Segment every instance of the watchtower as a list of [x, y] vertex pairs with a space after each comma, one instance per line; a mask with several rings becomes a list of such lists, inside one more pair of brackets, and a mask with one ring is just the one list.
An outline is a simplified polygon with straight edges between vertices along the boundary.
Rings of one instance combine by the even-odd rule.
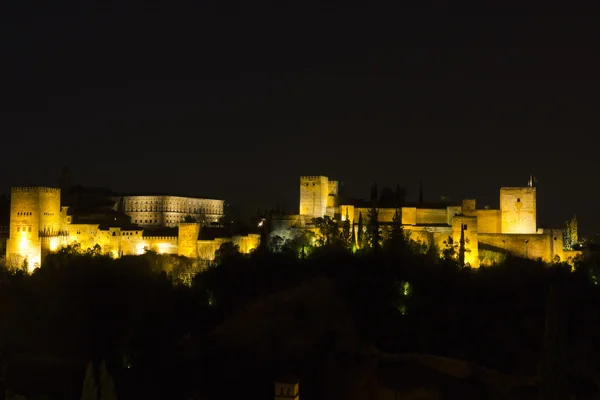
[[198, 252], [198, 242], [200, 231], [200, 223], [179, 223], [178, 228], [178, 255], [183, 256], [194, 259], [196, 259], [199, 257]]
[[536, 203], [536, 187], [531, 186], [527, 187], [505, 187], [500, 189], [501, 228], [501, 233], [508, 234], [535, 234], [537, 230]]
[[326, 213], [329, 191], [329, 181], [327, 177], [323, 176], [301, 176], [300, 181], [300, 207], [299, 214], [313, 218], [323, 217]]
[[7, 242], [6, 261], [16, 267], [26, 266], [29, 273], [41, 265], [41, 243], [40, 236], [47, 236], [60, 233], [61, 227], [60, 196], [60, 189], [55, 188], [33, 187], [12, 187], [11, 195], [9, 238]]
[[289, 377], [287, 378], [280, 379], [275, 382], [275, 393], [274, 400], [299, 400], [299, 381], [294, 378]]

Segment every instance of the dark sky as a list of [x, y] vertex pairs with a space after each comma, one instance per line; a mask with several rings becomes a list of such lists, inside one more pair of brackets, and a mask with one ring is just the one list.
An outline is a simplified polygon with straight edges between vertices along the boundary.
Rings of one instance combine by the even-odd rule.
[[202, 194], [244, 204], [249, 211], [283, 202], [289, 212], [298, 210], [298, 176], [323, 174], [341, 180], [346, 195], [366, 197], [374, 180], [381, 186], [403, 184], [414, 199], [422, 178], [426, 199], [477, 197], [479, 206], [498, 207], [499, 187], [525, 185], [531, 172], [538, 178], [538, 219], [542, 227], [562, 227], [563, 221], [577, 213], [583, 233], [600, 232], [598, 152], [599, 60], [597, 16], [590, 10], [509, 8], [485, 9], [465, 3], [419, 2], [419, 6], [388, 6], [375, 2], [337, 4], [309, 1], [260, 3], [121, 1], [30, 2], [0, 6], [1, 30], [0, 128], [3, 152], [0, 191], [24, 184], [56, 185], [61, 168], [67, 163], [78, 182], [131, 192], [145, 191]]

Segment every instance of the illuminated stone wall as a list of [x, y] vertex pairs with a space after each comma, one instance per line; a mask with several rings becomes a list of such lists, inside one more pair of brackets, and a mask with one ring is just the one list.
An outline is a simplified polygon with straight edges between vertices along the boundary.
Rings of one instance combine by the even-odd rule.
[[40, 232], [42, 228], [60, 230], [60, 189], [40, 187], [14, 187], [11, 191], [11, 202], [9, 236], [6, 246], [6, 261], [9, 266], [21, 266], [26, 263], [30, 272], [41, 265], [41, 247]]
[[402, 223], [405, 225], [416, 225], [417, 223], [417, 211], [416, 207], [403, 207], [402, 210]]
[[540, 234], [488, 234], [478, 233], [479, 248], [488, 246], [505, 251], [519, 257], [523, 257], [533, 259], [541, 258], [544, 262], [554, 262], [557, 255], [560, 260], [564, 261], [562, 234], [562, 230], [546, 230]]
[[[198, 241], [201, 223], [176, 223], [179, 228], [178, 236], [145, 236], [143, 227], [138, 226], [129, 228], [111, 227], [102, 230], [99, 224], [72, 224], [72, 217], [68, 215], [68, 207], [60, 207], [60, 189], [37, 187], [16, 187], [11, 190], [11, 212], [9, 229], [9, 237], [6, 243], [6, 261], [9, 266], [22, 267], [26, 260], [29, 272], [41, 265], [43, 258], [48, 254], [70, 245], [78, 245], [82, 252], [99, 246], [102, 253], [118, 257], [125, 255], [140, 255], [149, 250], [162, 254], [177, 254], [196, 259], [207, 260], [214, 260], [214, 251], [227, 241], [231, 241], [238, 245], [242, 253], [247, 254], [260, 245], [260, 235], [254, 234], [209, 240]], [[220, 216], [223, 210], [223, 202], [219, 200], [193, 199], [198, 201], [185, 202], [189, 199], [169, 196], [134, 196], [143, 198], [138, 200], [139, 212], [145, 215], [158, 215], [156, 221], [160, 221], [160, 215], [164, 216], [171, 212], [178, 215], [189, 215], [199, 211], [203, 215]]]
[[241, 253], [247, 254], [256, 249], [260, 244], [260, 234], [249, 234], [246, 236], [235, 236], [231, 238], [231, 241], [239, 247]]
[[464, 212], [465, 215], [470, 216], [476, 217], [478, 222], [478, 232], [483, 233], [501, 233], [501, 215], [500, 210], [473, 210], [471, 211]]
[[162, 226], [175, 227], [189, 215], [204, 225], [212, 223], [217, 223], [224, 215], [224, 200], [196, 198], [172, 196], [162, 196], [125, 196], [121, 198], [116, 198], [115, 209], [122, 212], [131, 217], [132, 222], [144, 226]]
[[417, 208], [416, 213], [416, 221], [417, 225], [432, 225], [447, 224], [448, 219], [447, 216], [447, 209], [427, 209]]
[[510, 188], [501, 188], [500, 193], [501, 229], [501, 233], [510, 234], [518, 233], [521, 234], [534, 234], [537, 232], [536, 211], [536, 187], [512, 187]]
[[428, 247], [434, 244], [439, 251], [445, 248], [448, 238], [453, 236], [453, 232], [451, 226], [445, 227], [433, 227], [411, 226], [404, 227], [404, 231], [408, 239], [417, 243], [425, 245]]
[[194, 259], [198, 259], [198, 242], [200, 231], [200, 223], [180, 223], [178, 230], [178, 255], [183, 256]]
[[330, 188], [328, 178], [324, 176], [302, 176], [300, 179], [300, 209], [299, 214], [315, 218], [326, 216]]
[[340, 205], [339, 207], [339, 211], [340, 217], [342, 221], [345, 221], [347, 216], [351, 226], [352, 225], [353, 225], [356, 220], [357, 222], [357, 218], [355, 214], [355, 207], [352, 205]]
[[327, 203], [327, 207], [335, 207], [339, 204], [337, 204], [338, 196], [338, 190], [339, 186], [338, 181], [328, 181], [328, 192]]
[[[471, 266], [476, 267], [480, 264], [479, 257], [480, 243], [520, 256], [534, 259], [541, 258], [545, 261], [552, 262], [559, 258], [564, 261], [562, 234], [558, 234], [559, 230], [538, 231], [536, 217], [536, 189], [532, 187], [506, 187], [500, 189], [500, 209], [477, 209], [476, 199], [465, 199], [460, 206], [449, 206], [444, 209], [432, 209], [412, 207], [403, 207], [401, 211], [405, 231], [414, 241], [427, 245], [434, 244], [442, 250], [450, 235], [456, 243], [460, 238], [460, 224], [468, 225], [465, 233], [471, 249], [465, 256]], [[344, 205], [338, 206], [333, 210], [331, 201], [323, 189], [326, 185], [331, 192], [335, 186], [337, 198], [337, 184], [333, 185], [327, 177], [314, 176], [301, 178], [301, 186], [300, 195], [301, 215], [287, 221], [289, 226], [311, 229], [310, 218], [326, 215], [333, 215], [343, 220], [348, 209], [353, 225], [357, 224], [362, 213], [363, 223], [367, 225], [369, 208]], [[385, 224], [391, 224], [396, 208], [378, 208], [379, 222]], [[327, 198], [327, 207], [322, 206]], [[285, 223], [278, 227], [283, 230]]]

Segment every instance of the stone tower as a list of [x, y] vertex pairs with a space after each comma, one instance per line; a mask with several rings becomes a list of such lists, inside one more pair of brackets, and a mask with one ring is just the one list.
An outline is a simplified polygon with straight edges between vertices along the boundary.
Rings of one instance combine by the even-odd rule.
[[508, 234], [535, 234], [537, 230], [536, 203], [536, 187], [505, 187], [500, 189], [501, 228], [501, 233]]
[[275, 391], [274, 400], [299, 400], [299, 384], [298, 380], [291, 377], [280, 379], [275, 382]]
[[299, 214], [307, 217], [314, 218], [322, 217], [326, 214], [328, 191], [329, 193], [329, 185], [328, 178], [324, 176], [302, 176], [300, 179], [300, 210]]
[[198, 249], [198, 242], [200, 231], [200, 223], [179, 223], [178, 228], [178, 255], [187, 257], [195, 260], [199, 258]]
[[[316, 218], [328, 215], [333, 216], [333, 208], [336, 204], [338, 193], [338, 181], [330, 181], [326, 176], [300, 176], [300, 207], [299, 214], [311, 218]], [[328, 214], [328, 207], [331, 209]]]
[[9, 265], [19, 267], [26, 265], [30, 273], [41, 264], [41, 236], [57, 235], [61, 231], [60, 189], [43, 187], [14, 187], [11, 191], [10, 224], [9, 238], [7, 242], [6, 260]]

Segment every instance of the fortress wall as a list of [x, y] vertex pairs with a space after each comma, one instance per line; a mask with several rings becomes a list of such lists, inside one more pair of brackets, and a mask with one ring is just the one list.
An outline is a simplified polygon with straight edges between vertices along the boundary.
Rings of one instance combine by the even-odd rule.
[[215, 252], [219, 249], [222, 244], [227, 242], [229, 240], [222, 238], [218, 238], [214, 240], [200, 240], [197, 242], [198, 250], [198, 259], [206, 261], [213, 261], [215, 258]]
[[501, 214], [500, 210], [472, 210], [474, 211], [465, 212], [465, 215], [477, 217], [478, 232], [483, 233], [501, 233]]
[[422, 225], [433, 224], [431, 225], [440, 224], [447, 224], [448, 218], [446, 209], [426, 209], [416, 208], [416, 225]]
[[450, 227], [452, 225], [452, 221], [455, 216], [462, 213], [462, 207], [460, 206], [448, 206], [446, 210], [447, 216], [447, 223]]
[[403, 225], [416, 225], [417, 223], [417, 211], [416, 207], [403, 207], [402, 210], [402, 221]]
[[340, 205], [339, 208], [340, 217], [342, 221], [345, 221], [346, 217], [347, 216], [350, 222], [350, 225], [353, 225], [357, 220], [355, 216], [355, 207], [352, 205]]
[[93, 248], [97, 244], [103, 247], [109, 244], [111, 240], [108, 236], [99, 235], [99, 224], [72, 224], [66, 226], [66, 231], [68, 234], [68, 244], [71, 245], [77, 243], [80, 245], [82, 250]]
[[166, 237], [146, 237], [144, 242], [142, 243], [144, 247], [137, 249], [137, 254], [143, 254], [142, 249], [145, 253], [146, 248], [159, 254], [178, 254], [178, 238], [173, 236], [168, 236]]
[[397, 209], [395, 208], [379, 208], [378, 211], [379, 212], [378, 219], [381, 223], [387, 223], [391, 224], [393, 221], [393, 219]]
[[546, 262], [553, 262], [556, 255], [562, 260], [564, 259], [562, 244], [562, 234], [560, 230], [548, 230], [541, 234], [499, 234], [479, 233], [478, 237], [479, 241], [479, 246], [486, 245], [492, 246], [500, 249], [504, 249], [515, 256], [536, 259], [540, 258]]
[[[448, 224], [448, 214], [446, 209], [420, 209], [412, 207], [402, 207], [401, 212], [403, 225], [423, 225], [432, 224], [430, 225]], [[378, 219], [380, 223], [392, 223], [397, 208], [378, 208]], [[360, 213], [362, 213], [363, 219], [363, 223], [367, 224], [369, 208], [360, 207], [362, 208], [354, 208], [354, 220], [357, 224]]]
[[260, 243], [260, 239], [261, 239], [259, 234], [249, 234], [246, 236], [235, 236], [231, 239], [234, 244], [238, 245], [241, 253], [244, 254], [248, 254], [252, 251], [259, 247]]
[[441, 250], [445, 248], [448, 238], [453, 236], [452, 227], [428, 227], [406, 226], [404, 228], [405, 233], [410, 240], [427, 245], [428, 247], [434, 245]]
[[[381, 223], [392, 223], [396, 210], [396, 208], [377, 208], [378, 212], [378, 221]], [[368, 224], [368, 217], [370, 208], [360, 207], [362, 208], [354, 208], [354, 223], [358, 223], [360, 213], [362, 213], [363, 219], [363, 224]]]
[[328, 181], [328, 190], [327, 203], [327, 207], [336, 207], [337, 205], [338, 193], [339, 184], [338, 186], [338, 181]]

